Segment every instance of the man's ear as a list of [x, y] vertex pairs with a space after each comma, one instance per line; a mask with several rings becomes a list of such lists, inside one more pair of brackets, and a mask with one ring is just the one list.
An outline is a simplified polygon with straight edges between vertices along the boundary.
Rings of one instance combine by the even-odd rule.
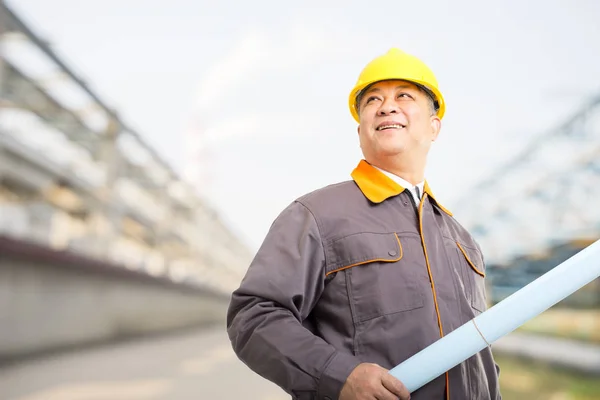
[[440, 132], [441, 128], [441, 122], [440, 118], [436, 116], [432, 116], [430, 121], [431, 127], [431, 132], [432, 136], [431, 137], [431, 141], [434, 142], [437, 138]]
[[359, 136], [360, 134], [360, 125], [357, 126], [357, 132]]

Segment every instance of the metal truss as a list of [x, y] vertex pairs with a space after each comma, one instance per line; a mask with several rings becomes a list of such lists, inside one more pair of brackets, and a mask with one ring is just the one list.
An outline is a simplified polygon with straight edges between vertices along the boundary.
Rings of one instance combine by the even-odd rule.
[[493, 263], [506, 263], [515, 258], [527, 254], [543, 253], [555, 245], [576, 239], [591, 239], [600, 237], [600, 209], [597, 205], [600, 194], [600, 96], [599, 94], [562, 125], [538, 136], [518, 154], [471, 190], [477, 196], [466, 196], [458, 201], [453, 208], [457, 217], [474, 235], [480, 243], [489, 261]]

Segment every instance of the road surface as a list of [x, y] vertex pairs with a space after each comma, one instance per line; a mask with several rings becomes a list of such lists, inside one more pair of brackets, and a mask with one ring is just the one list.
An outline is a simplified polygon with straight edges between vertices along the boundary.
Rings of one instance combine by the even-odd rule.
[[7, 400], [213, 400], [289, 400], [290, 396], [274, 385], [255, 374], [237, 359], [232, 350], [223, 327], [214, 327], [199, 330], [79, 350], [13, 364], [0, 369], [0, 400]]

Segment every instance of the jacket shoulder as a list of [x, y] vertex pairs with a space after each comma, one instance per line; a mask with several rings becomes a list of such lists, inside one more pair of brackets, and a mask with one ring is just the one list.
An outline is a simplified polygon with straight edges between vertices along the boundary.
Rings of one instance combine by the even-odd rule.
[[365, 197], [356, 183], [352, 180], [348, 180], [326, 186], [306, 194], [295, 201], [307, 209], [312, 215], [316, 222], [323, 240], [328, 241], [333, 237], [347, 231], [351, 231], [356, 228], [356, 222], [362, 219], [356, 217], [370, 211], [369, 200]]
[[320, 215], [324, 213], [330, 213], [340, 209], [342, 205], [351, 202], [361, 201], [361, 198], [367, 201], [353, 179], [321, 187], [296, 199], [297, 202], [303, 205], [315, 214]]

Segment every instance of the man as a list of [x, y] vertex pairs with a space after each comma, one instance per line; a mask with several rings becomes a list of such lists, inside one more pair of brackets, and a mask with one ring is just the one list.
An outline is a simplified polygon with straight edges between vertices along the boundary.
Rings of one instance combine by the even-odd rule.
[[363, 399], [500, 399], [497, 368], [489, 347], [412, 393], [387, 371], [486, 310], [484, 263], [479, 246], [471, 236], [436, 199], [424, 178], [427, 155], [440, 130], [446, 106], [434, 75], [422, 61], [397, 49], [391, 49], [388, 53], [376, 58], [365, 67], [349, 97], [350, 112], [358, 123], [358, 135], [364, 158], [352, 173], [351, 180], [326, 187], [297, 199], [276, 218], [239, 288], [233, 293], [227, 317], [228, 332], [235, 352], [252, 370], [277, 384], [296, 399], [342, 400]]

